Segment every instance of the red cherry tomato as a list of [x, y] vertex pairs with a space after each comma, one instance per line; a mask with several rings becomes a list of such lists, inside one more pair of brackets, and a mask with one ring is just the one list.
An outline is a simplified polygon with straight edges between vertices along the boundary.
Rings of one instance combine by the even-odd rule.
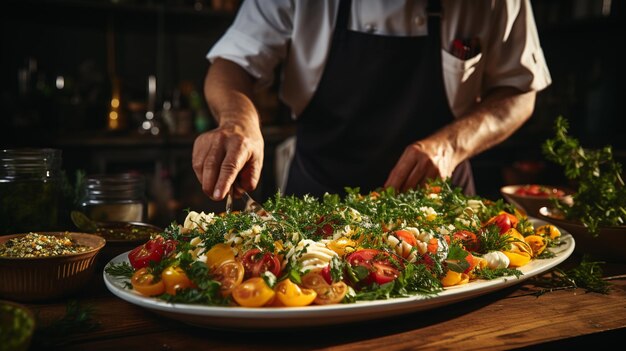
[[469, 266], [464, 272], [466, 274], [473, 270], [476, 266], [478, 262], [477, 260], [474, 260], [474, 256], [470, 253], [468, 251], [468, 254], [465, 259], [468, 262]]
[[473, 232], [466, 230], [460, 230], [453, 233], [453, 237], [461, 242], [467, 250], [472, 251], [477, 251], [479, 248], [479, 244], [477, 236]]
[[332, 280], [332, 276], [330, 270], [330, 264], [326, 266], [319, 272], [324, 279], [329, 285], [333, 283]]
[[539, 185], [533, 184], [529, 185], [526, 185], [518, 188], [515, 192], [515, 194], [525, 196], [548, 197], [562, 197], [566, 194], [564, 191], [556, 188]]
[[510, 214], [506, 212], [502, 212], [488, 220], [485, 226], [492, 225], [494, 224], [500, 228], [499, 231], [501, 235], [506, 232], [511, 228], [515, 228], [519, 221], [515, 215]]
[[281, 270], [281, 263], [277, 256], [269, 252], [262, 252], [258, 247], [247, 251], [243, 256], [241, 260], [245, 270], [245, 279], [261, 276], [264, 272], [269, 271], [278, 277]]
[[152, 239], [130, 251], [128, 255], [128, 258], [131, 265], [135, 270], [146, 267], [152, 262], [159, 262], [163, 257], [165, 253], [165, 242], [164, 238], [160, 236]]
[[365, 284], [370, 284], [374, 282], [380, 285], [393, 281], [399, 276], [399, 270], [391, 261], [388, 253], [374, 249], [361, 249], [350, 254], [347, 258], [347, 262], [353, 267], [362, 267], [366, 269], [370, 272], [368, 276], [361, 281]]
[[316, 227], [315, 234], [321, 236], [325, 238], [330, 237], [334, 233], [334, 229], [333, 225], [334, 225], [338, 224], [336, 220], [329, 220], [331, 221], [326, 220], [324, 216], [320, 216], [316, 222]]

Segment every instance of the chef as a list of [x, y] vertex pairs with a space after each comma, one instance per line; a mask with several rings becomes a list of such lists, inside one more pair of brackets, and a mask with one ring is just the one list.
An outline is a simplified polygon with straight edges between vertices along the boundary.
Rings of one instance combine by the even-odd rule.
[[255, 89], [263, 89], [279, 78], [280, 98], [290, 109], [297, 126], [293, 156], [290, 161], [285, 194], [322, 196], [325, 192], [342, 194], [345, 187], [358, 187], [363, 193], [383, 186], [405, 191], [434, 178], [449, 178], [467, 194], [475, 193], [469, 158], [507, 139], [530, 118], [534, 109], [536, 94], [552, 82], [541, 48], [529, 0], [478, 1], [362, 0], [244, 0], [232, 25], [207, 54], [211, 64], [205, 80], [205, 97], [219, 127], [198, 136], [194, 143], [192, 159], [193, 168], [204, 192], [215, 200], [222, 200], [235, 181], [247, 191], [255, 189], [259, 181], [264, 155], [264, 142], [258, 114], [251, 97]]

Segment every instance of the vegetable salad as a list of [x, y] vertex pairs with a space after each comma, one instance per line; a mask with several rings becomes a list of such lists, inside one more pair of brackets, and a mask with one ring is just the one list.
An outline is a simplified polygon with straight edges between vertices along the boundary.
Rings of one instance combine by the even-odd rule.
[[260, 213], [248, 212], [210, 213], [189, 211], [183, 224], [173, 224], [144, 244], [129, 252], [129, 262], [107, 266], [107, 274], [129, 277], [128, 287], [141, 294], [169, 301], [210, 305], [254, 307], [283, 307], [332, 304], [418, 295], [435, 295], [448, 287], [466, 284], [477, 279], [492, 279], [503, 276], [521, 276], [519, 268], [534, 260], [552, 256], [550, 248], [560, 244], [560, 231], [550, 224], [535, 228], [529, 220], [502, 200], [492, 201], [483, 198], [465, 196], [445, 180], [431, 182], [423, 188], [401, 193], [388, 189], [362, 194], [356, 189], [349, 189], [345, 197], [327, 194], [320, 198], [276, 195], [262, 204], [267, 212]]

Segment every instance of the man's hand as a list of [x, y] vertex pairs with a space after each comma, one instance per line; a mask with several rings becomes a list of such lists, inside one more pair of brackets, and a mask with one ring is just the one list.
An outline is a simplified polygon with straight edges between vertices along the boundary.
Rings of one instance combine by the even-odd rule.
[[264, 149], [264, 141], [262, 136], [258, 114], [251, 99], [251, 95], [254, 79], [242, 68], [233, 62], [218, 58], [211, 66], [205, 80], [205, 97], [213, 115], [219, 123], [219, 127], [197, 137], [194, 143], [192, 157], [192, 165], [195, 173], [202, 186], [203, 191], [210, 197], [217, 201], [222, 200], [236, 179], [243, 189], [247, 191], [253, 191], [258, 183], [263, 163]]
[[195, 174], [202, 185], [203, 192], [217, 201], [222, 200], [236, 179], [245, 190], [250, 191], [255, 189], [259, 180], [263, 162], [264, 151], [263, 153], [264, 142], [259, 129], [247, 128], [237, 125], [228, 124], [202, 134], [196, 138], [193, 148], [192, 163]]
[[456, 165], [452, 162], [453, 151], [451, 147], [444, 142], [430, 139], [421, 140], [406, 147], [400, 158], [390, 173], [383, 187], [392, 187], [400, 192], [404, 192], [417, 186], [426, 183], [428, 179], [443, 178], [450, 177]]
[[429, 179], [450, 177], [456, 166], [465, 160], [503, 141], [512, 135], [532, 114], [534, 107], [536, 92], [521, 92], [514, 88], [502, 87], [493, 90], [465, 116], [457, 119], [428, 137], [412, 144], [407, 147], [390, 173], [384, 186], [393, 188], [402, 192], [425, 183]]

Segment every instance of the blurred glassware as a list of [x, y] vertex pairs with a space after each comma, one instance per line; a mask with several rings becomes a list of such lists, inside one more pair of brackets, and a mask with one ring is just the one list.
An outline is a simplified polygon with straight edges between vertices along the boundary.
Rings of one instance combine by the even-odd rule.
[[83, 197], [80, 203], [81, 210], [91, 219], [97, 221], [144, 222], [147, 216], [146, 180], [142, 175], [127, 173], [121, 173], [119, 174], [105, 174], [93, 175], [86, 177], [84, 184]]
[[18, 233], [31, 231], [54, 230], [58, 229], [58, 216], [63, 190], [62, 151], [48, 148], [38, 149], [25, 148], [23, 149], [6, 149], [0, 150], [0, 234]]

